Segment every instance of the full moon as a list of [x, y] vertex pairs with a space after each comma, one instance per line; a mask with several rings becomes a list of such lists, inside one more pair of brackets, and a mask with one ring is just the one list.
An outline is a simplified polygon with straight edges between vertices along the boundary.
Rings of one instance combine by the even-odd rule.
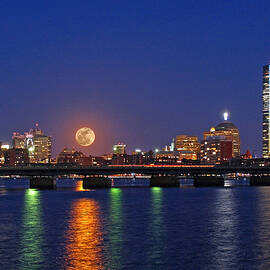
[[93, 143], [95, 139], [95, 135], [94, 131], [91, 128], [85, 127], [81, 128], [76, 132], [75, 138], [78, 144], [82, 146], [89, 146]]

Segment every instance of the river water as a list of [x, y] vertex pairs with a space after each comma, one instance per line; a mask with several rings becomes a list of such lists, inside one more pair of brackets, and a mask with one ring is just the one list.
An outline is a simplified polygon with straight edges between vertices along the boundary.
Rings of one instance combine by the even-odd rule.
[[56, 190], [46, 190], [26, 189], [24, 180], [15, 185], [1, 181], [0, 186], [0, 269], [270, 269], [270, 187], [206, 188], [165, 188], [136, 186], [128, 188], [124, 187], [83, 191], [79, 182], [72, 188], [64, 185]]

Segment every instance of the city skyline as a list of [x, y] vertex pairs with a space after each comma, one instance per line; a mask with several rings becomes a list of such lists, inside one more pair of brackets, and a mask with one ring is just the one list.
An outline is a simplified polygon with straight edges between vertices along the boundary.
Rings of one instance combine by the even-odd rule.
[[[36, 130], [42, 134], [43, 134], [44, 130], [40, 129], [39, 123], [37, 121], [32, 127], [28, 128], [26, 128], [22, 131], [15, 131], [13, 132], [11, 137], [7, 140], [1, 140], [0, 138], [0, 141], [4, 147], [4, 148], [10, 146], [8, 147], [22, 148], [20, 147], [16, 147], [14, 144], [14, 138], [18, 137], [21, 141], [18, 143], [25, 146], [25, 139], [30, 136], [32, 139], [32, 134], [36, 132]], [[89, 152], [89, 150], [92, 146], [92, 145], [95, 141], [95, 135], [94, 133], [94, 138], [90, 145], [83, 145], [80, 141], [79, 142], [77, 137], [78, 131], [79, 131], [83, 129], [90, 129], [92, 133], [94, 131], [89, 127], [80, 127], [79, 129], [75, 131], [74, 136], [74, 143], [75, 144], [66, 146], [63, 148], [78, 148], [86, 150], [82, 152]], [[172, 138], [176, 138], [178, 136], [189, 136], [196, 137], [201, 141], [203, 140], [205, 131], [203, 134], [192, 134], [187, 135], [180, 133], [174, 134]], [[224, 111], [223, 116], [223, 121], [220, 122], [229, 122], [230, 118], [229, 115], [230, 115], [228, 111]], [[132, 149], [131, 149], [126, 145], [124, 145], [124, 142], [119, 140], [114, 142], [115, 145], [120, 145], [122, 144], [130, 150], [128, 151], [132, 151], [137, 150], [139, 146]], [[164, 145], [159, 144], [161, 145], [153, 145], [151, 148], [147, 149], [143, 149], [146, 150], [151, 150], [160, 149], [164, 147]], [[114, 152], [114, 147], [113, 144], [109, 150], [108, 148], [109, 152]], [[46, 135], [51, 138], [50, 139], [50, 140], [54, 140], [53, 139], [49, 134]], [[169, 136], [167, 142], [171, 139]], [[103, 153], [98, 153], [101, 154], [105, 154]], [[212, 128], [213, 126], [209, 127]]]
[[194, 0], [186, 1], [180, 0], [161, 1], [157, 0], [117, 1], [106, 0], [78, 1], [14, 1], [0, 1], [0, 82], [1, 96], [0, 111], [1, 117], [0, 140], [0, 253], [1, 269], [192, 269], [269, 269], [270, 181], [270, 44], [269, 26], [270, 0], [238, 0], [232, 1]]
[[242, 141], [243, 149], [249, 149], [261, 155], [262, 91], [261, 74], [262, 66], [268, 63], [269, 56], [269, 37], [265, 23], [268, 19], [270, 5], [266, 0], [258, 3], [250, 0], [244, 2], [224, 3], [216, 3], [205, 1], [197, 3], [173, 1], [169, 3], [131, 3], [113, 4], [107, 1], [102, 4], [97, 2], [61, 5], [56, 3], [38, 3], [33, 1], [30, 10], [20, 2], [4, 3], [1, 7], [1, 34], [3, 42], [0, 46], [2, 54], [0, 77], [3, 101], [0, 111], [3, 116], [0, 137], [5, 142], [15, 130], [21, 131], [38, 121], [43, 129], [55, 139], [53, 156], [67, 146], [75, 145], [73, 133], [80, 127], [89, 125], [96, 132], [97, 140], [89, 150], [94, 154], [105, 153], [115, 142], [124, 141], [132, 149], [139, 147], [146, 149], [165, 144], [175, 134], [202, 134], [205, 128], [220, 122], [223, 109], [231, 111], [231, 120], [239, 129], [241, 134], [245, 134]]
[[[122, 165], [129, 164], [137, 165], [148, 164], [178, 165], [187, 163], [191, 165], [206, 164], [215, 164], [226, 163], [234, 158], [242, 160], [245, 159], [251, 159], [252, 155], [248, 149], [241, 155], [240, 147], [241, 143], [239, 131], [237, 127], [232, 123], [228, 121], [229, 115], [229, 111], [223, 113], [224, 118], [222, 122], [203, 133], [203, 139], [197, 136], [186, 134], [176, 134], [172, 140], [171, 144], [156, 148], [146, 149], [138, 148], [133, 150], [131, 154], [126, 149], [127, 145], [123, 143], [114, 144], [111, 150], [98, 156], [85, 154], [85, 151], [80, 151], [73, 146], [64, 148], [56, 156], [52, 156], [52, 138], [42, 131], [36, 122], [35, 127], [24, 133], [14, 132], [12, 138], [12, 145], [1, 142], [1, 164], [5, 165], [14, 166], [33, 164], [69, 164], [87, 166]], [[88, 127], [82, 127], [76, 133], [75, 138], [78, 146], [82, 146], [87, 149], [95, 140], [95, 132]]]
[[[35, 123], [35, 125], [26, 132], [26, 128], [23, 132], [13, 132], [13, 136], [8, 140], [3, 141], [0, 140], [4, 148], [8, 146], [17, 148], [21, 148], [21, 146], [19, 147], [14, 146], [14, 138], [18, 137], [21, 141], [19, 144], [25, 145], [25, 140], [28, 136], [32, 137], [31, 134], [37, 130], [43, 134], [43, 131], [39, 127], [39, 123]], [[88, 129], [92, 132], [91, 128], [87, 127], [81, 127], [75, 131], [74, 136], [74, 144], [72, 145], [65, 146], [62, 150], [65, 148], [72, 148], [79, 149], [82, 153], [93, 155], [91, 152], [91, 147], [95, 140], [95, 133], [94, 138], [90, 145], [83, 145], [78, 140], [77, 135], [80, 130], [84, 129]], [[136, 149], [143, 149], [140, 145], [134, 148], [129, 147], [119, 140], [113, 144], [106, 152], [97, 154], [99, 155], [111, 153], [115, 152], [114, 145], [120, 145], [122, 144], [127, 148], [129, 152], [136, 151]], [[178, 133], [173, 135], [174, 141], [179, 136], [187, 136], [196, 137], [200, 143], [205, 139], [205, 135], [206, 131], [201, 134], [188, 134]], [[223, 121], [220, 122], [219, 125], [226, 122], [230, 123], [230, 112], [227, 110], [225, 110], [222, 115], [223, 115]], [[142, 150], [145, 151], [153, 150], [157, 149], [161, 150], [165, 147], [171, 147], [169, 146], [165, 145], [158, 144], [160, 145], [154, 145], [147, 149]], [[240, 140], [239, 142], [239, 149], [234, 151], [238, 154], [233, 156], [239, 156], [247, 150], [252, 150], [250, 149], [243, 149], [240, 152]], [[209, 127], [210, 133], [214, 127], [217, 123]], [[50, 152], [54, 152], [53, 146], [50, 141], [51, 148]], [[47, 135], [51, 142], [54, 139], [49, 135]], [[169, 142], [170, 138], [167, 138], [167, 143]], [[86, 139], [81, 138], [85, 141]], [[58, 155], [59, 152], [55, 154]], [[56, 156], [51, 156], [54, 157]]]

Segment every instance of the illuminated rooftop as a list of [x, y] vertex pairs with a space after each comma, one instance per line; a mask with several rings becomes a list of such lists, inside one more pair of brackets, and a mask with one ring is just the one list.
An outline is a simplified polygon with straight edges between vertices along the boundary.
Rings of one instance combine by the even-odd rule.
[[233, 123], [226, 121], [224, 122], [223, 122], [217, 125], [215, 129], [217, 130], [215, 131], [230, 130], [236, 130], [234, 129], [238, 130], [238, 129]]

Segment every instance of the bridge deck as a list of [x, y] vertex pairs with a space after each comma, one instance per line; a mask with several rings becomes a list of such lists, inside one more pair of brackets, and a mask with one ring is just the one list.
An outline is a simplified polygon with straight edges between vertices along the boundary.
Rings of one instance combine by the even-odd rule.
[[13, 167], [0, 167], [0, 176], [55, 176], [59, 177], [69, 175], [76, 175], [91, 176], [98, 175], [102, 176], [120, 174], [129, 174], [156, 175], [195, 176], [200, 175], [218, 175], [235, 174], [237, 173], [249, 175], [270, 175], [270, 167], [225, 167], [203, 166], [118, 166], [96, 167], [85, 167], [79, 166], [75, 167], [63, 166], [55, 166], [35, 166]]

